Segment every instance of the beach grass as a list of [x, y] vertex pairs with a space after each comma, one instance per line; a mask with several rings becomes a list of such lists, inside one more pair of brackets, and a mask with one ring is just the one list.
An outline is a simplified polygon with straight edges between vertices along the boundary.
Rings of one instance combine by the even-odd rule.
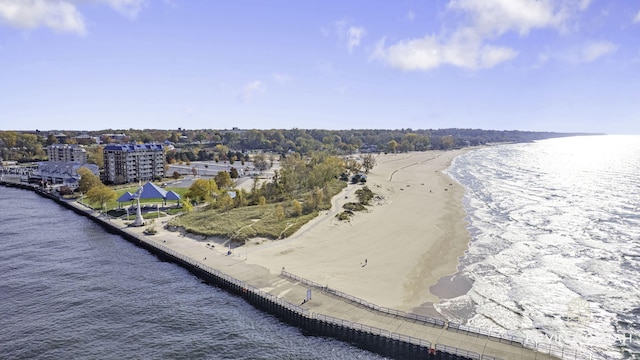
[[318, 215], [317, 211], [299, 216], [286, 216], [280, 219], [276, 214], [276, 208], [279, 204], [265, 204], [231, 209], [227, 211], [220, 209], [207, 208], [202, 210], [184, 214], [171, 220], [170, 225], [182, 227], [188, 232], [199, 235], [244, 240], [255, 237], [263, 237], [271, 239], [280, 239], [291, 235], [306, 223]]
[[[316, 209], [307, 213], [298, 215], [289, 201], [260, 205], [247, 206], [226, 210], [218, 209], [208, 206], [192, 212], [183, 214], [171, 220], [170, 225], [181, 227], [188, 232], [199, 235], [225, 238], [242, 241], [252, 238], [259, 237], [271, 239], [280, 239], [285, 238], [293, 234], [305, 224], [317, 216], [319, 211], [331, 208], [330, 200], [346, 186], [345, 181], [333, 180], [328, 183], [327, 187], [330, 197]], [[279, 205], [284, 209], [284, 216], [279, 216], [276, 210]], [[300, 194], [300, 199], [304, 198], [306, 194]]]

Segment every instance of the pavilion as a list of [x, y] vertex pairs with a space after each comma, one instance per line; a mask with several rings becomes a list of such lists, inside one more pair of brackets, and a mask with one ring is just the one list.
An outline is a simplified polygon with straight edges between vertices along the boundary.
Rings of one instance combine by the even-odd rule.
[[[162, 199], [164, 204], [166, 205], [166, 202], [174, 200], [178, 202], [178, 205], [181, 198], [179, 194], [178, 194], [173, 191], [167, 191], [150, 182], [146, 182], [142, 187], [140, 195], [139, 194], [140, 199]], [[126, 192], [119, 198], [117, 200], [118, 203], [122, 203], [136, 200], [138, 196], [137, 193]]]

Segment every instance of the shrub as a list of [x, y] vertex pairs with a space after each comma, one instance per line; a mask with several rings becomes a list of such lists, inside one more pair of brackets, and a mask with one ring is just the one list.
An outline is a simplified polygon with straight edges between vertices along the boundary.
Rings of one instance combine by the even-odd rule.
[[352, 211], [362, 211], [366, 210], [366, 208], [363, 204], [359, 203], [350, 202], [345, 204], [344, 203], [343, 207], [345, 210]]
[[351, 211], [347, 210], [336, 215], [336, 219], [337, 218], [342, 221], [347, 220], [348, 220], [355, 214]]

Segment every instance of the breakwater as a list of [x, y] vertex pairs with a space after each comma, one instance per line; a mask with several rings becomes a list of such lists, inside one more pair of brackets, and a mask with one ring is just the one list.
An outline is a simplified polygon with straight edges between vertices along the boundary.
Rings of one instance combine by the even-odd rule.
[[[300, 328], [307, 334], [314, 335], [329, 336], [390, 357], [399, 358], [441, 358], [464, 359], [494, 359], [498, 357], [489, 356], [481, 351], [475, 352], [463, 349], [467, 344], [472, 350], [472, 343], [469, 339], [463, 340], [461, 335], [458, 347], [451, 346], [451, 342], [442, 342], [442, 337], [426, 335], [417, 332], [417, 336], [404, 330], [396, 332], [388, 330], [397, 328], [393, 326], [371, 326], [333, 312], [318, 311], [314, 312], [292, 303], [290, 297], [287, 302], [280, 293], [279, 297], [269, 293], [261, 284], [259, 289], [254, 282], [250, 284], [226, 273], [210, 267], [196, 260], [194, 256], [187, 256], [159, 243], [157, 238], [141, 235], [122, 227], [121, 223], [109, 221], [106, 217], [96, 217], [96, 213], [74, 202], [70, 203], [52, 194], [25, 184], [13, 184], [9, 186], [32, 190], [40, 195], [53, 200], [66, 208], [93, 220], [111, 233], [120, 235], [127, 240], [151, 252], [160, 258], [179, 264], [206, 281], [243, 298], [255, 307], [278, 317], [284, 322]], [[393, 323], [402, 313], [391, 313], [392, 309], [388, 309], [388, 313], [380, 319], [385, 323]], [[404, 324], [421, 323], [422, 319], [405, 318], [398, 322]], [[444, 323], [434, 323], [430, 325], [436, 328], [441, 327]], [[332, 304], [342, 303], [342, 300], [331, 300]], [[293, 276], [293, 274], [281, 274], [282, 278]], [[543, 354], [538, 354], [538, 358], [550, 358]], [[513, 358], [505, 355], [501, 358]], [[534, 358], [525, 356], [517, 358]], [[437, 340], [431, 342], [424, 339]], [[298, 279], [294, 281], [304, 283]]]

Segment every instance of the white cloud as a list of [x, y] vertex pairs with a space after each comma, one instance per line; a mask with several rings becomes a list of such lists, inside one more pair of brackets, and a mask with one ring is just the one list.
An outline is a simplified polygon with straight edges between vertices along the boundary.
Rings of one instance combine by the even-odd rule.
[[522, 36], [528, 35], [532, 30], [550, 28], [563, 32], [570, 28], [572, 19], [581, 11], [585, 10], [589, 5], [591, 0], [564, 0], [560, 1], [546, 0], [451, 0], [447, 6], [447, 10], [462, 22], [450, 31], [444, 31], [436, 35], [428, 35], [422, 38], [399, 41], [386, 47], [384, 38], [378, 42], [371, 58], [385, 62], [393, 67], [405, 70], [418, 70], [429, 71], [445, 64], [472, 70], [493, 67], [518, 56], [518, 51], [507, 47], [489, 44], [507, 33], [514, 32]]
[[[35, 29], [41, 27], [46, 27], [59, 32], [69, 32], [84, 35], [87, 31], [83, 15], [77, 7], [83, 3], [86, 3], [88, 0], [0, 0], [0, 23], [4, 23], [13, 27], [28, 29]], [[92, 2], [106, 4], [121, 14], [131, 19], [135, 19], [148, 0], [90, 0]]]
[[123, 15], [131, 19], [135, 19], [139, 13], [146, 4], [148, 0], [94, 0], [97, 2], [104, 2]]
[[360, 45], [361, 38], [365, 36], [366, 32], [364, 28], [351, 26], [348, 30], [348, 40], [347, 45], [349, 52], [353, 52], [351, 51], [356, 47]]
[[633, 20], [634, 23], [640, 23], [640, 10], [636, 15]]
[[292, 81], [292, 77], [290, 75], [279, 73], [273, 73], [272, 75], [273, 77], [278, 83], [283, 84], [288, 83]]
[[352, 26], [347, 19], [342, 19], [335, 22], [334, 27], [335, 34], [339, 40], [344, 41], [346, 40], [346, 45], [349, 52], [352, 52], [354, 48], [360, 45], [361, 40], [366, 34], [366, 30], [362, 27]]
[[29, 29], [33, 29], [44, 26], [60, 32], [70, 32], [84, 35], [86, 31], [84, 20], [81, 14], [72, 3], [65, 1], [27, 0], [0, 0], [0, 21], [14, 27]]
[[404, 41], [385, 48], [383, 39], [377, 43], [373, 58], [382, 59], [393, 67], [408, 71], [420, 70], [425, 71], [431, 70], [444, 65], [451, 65], [462, 68], [472, 70], [483, 68], [490, 68], [502, 62], [510, 60], [516, 57], [518, 53], [510, 48], [483, 44], [480, 40], [471, 33], [466, 34], [462, 30], [445, 43], [435, 35], [426, 36], [422, 38]]
[[618, 45], [607, 41], [600, 41], [594, 42], [588, 44], [583, 47], [578, 55], [577, 60], [580, 62], [592, 62], [596, 60], [601, 57], [614, 52], [618, 50]]
[[265, 92], [265, 86], [260, 80], [256, 80], [247, 84], [246, 84], [240, 92], [239, 97], [240, 101], [244, 103], [248, 102], [255, 97], [256, 94], [260, 94]]
[[540, 0], [485, 0], [481, 1], [471, 0], [458, 0], [449, 2], [448, 8], [461, 12], [469, 17], [473, 27], [483, 36], [498, 36], [510, 31], [515, 31], [522, 35], [528, 34], [532, 29], [541, 28], [555, 28], [562, 31], [569, 27], [569, 21], [580, 11], [584, 11], [590, 4], [590, 0], [564, 0], [560, 1]]

